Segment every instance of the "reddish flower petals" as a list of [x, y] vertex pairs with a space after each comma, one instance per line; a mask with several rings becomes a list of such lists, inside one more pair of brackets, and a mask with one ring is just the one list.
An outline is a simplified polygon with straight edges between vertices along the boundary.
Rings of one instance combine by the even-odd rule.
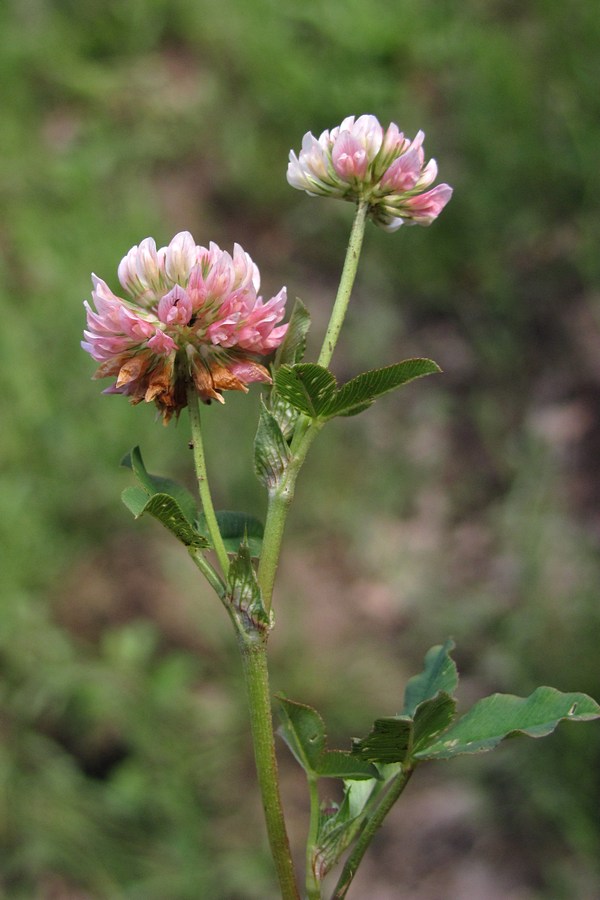
[[160, 321], [167, 325], [187, 325], [191, 319], [192, 313], [192, 305], [190, 297], [184, 289], [177, 284], [173, 289], [160, 299], [157, 308], [157, 314]]
[[259, 295], [260, 277], [256, 265], [240, 245], [234, 245], [233, 256], [212, 243], [207, 248], [196, 246], [190, 232], [180, 232], [167, 247], [158, 249], [150, 237], [129, 251], [119, 265], [118, 278], [133, 299], [127, 301], [113, 294], [104, 281], [93, 275], [93, 297], [95, 309], [86, 303], [87, 325], [82, 346], [100, 365], [95, 377], [116, 376], [116, 383], [105, 392], [127, 395], [132, 403], [154, 402], [166, 423], [186, 405], [187, 383], [191, 380], [202, 400], [223, 402], [222, 390], [246, 391], [250, 382], [270, 382], [269, 372], [248, 354], [265, 355], [280, 345], [288, 326], [279, 324], [285, 314], [286, 288], [265, 303]]
[[344, 180], [359, 179], [364, 178], [369, 162], [366, 150], [361, 144], [351, 133], [346, 131], [340, 134], [332, 149], [332, 163], [337, 174]]
[[[317, 140], [309, 133], [305, 135], [299, 155], [291, 151], [287, 174], [289, 184], [314, 196], [327, 196], [354, 201], [368, 201], [370, 218], [385, 229], [393, 232], [404, 223], [427, 225], [433, 221], [450, 198], [451, 190], [447, 185], [442, 185], [433, 202], [424, 201], [423, 214], [417, 213], [418, 205], [412, 201], [432, 184], [437, 174], [437, 166], [434, 159], [425, 164], [423, 147], [424, 133], [419, 131], [412, 142], [392, 122], [385, 132], [375, 116], [365, 116], [345, 118], [339, 127], [323, 132]], [[435, 202], [443, 197], [444, 203]]]

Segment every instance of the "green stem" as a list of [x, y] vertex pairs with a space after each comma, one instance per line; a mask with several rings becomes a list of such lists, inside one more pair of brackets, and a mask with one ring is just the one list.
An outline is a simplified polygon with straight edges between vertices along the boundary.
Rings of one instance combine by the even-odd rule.
[[229, 606], [226, 600], [226, 585], [210, 563], [204, 556], [201, 549], [194, 547], [189, 547], [188, 550], [193, 561], [226, 606], [229, 610]]
[[368, 209], [368, 201], [362, 200], [358, 204], [354, 220], [338, 289], [331, 316], [318, 361], [319, 365], [327, 367], [330, 362], [341, 330], [348, 306], [355, 278], [362, 245]]
[[224, 575], [227, 576], [229, 565], [229, 561], [219, 528], [215, 513], [208, 482], [202, 435], [199, 403], [198, 396], [191, 381], [187, 388], [187, 398], [192, 438], [192, 448], [200, 498], [211, 541]]
[[410, 765], [402, 768], [398, 774], [392, 781], [388, 791], [364, 828], [345, 864], [334, 891], [330, 900], [341, 900], [345, 897], [359, 865], [370, 843], [386, 816], [405, 788], [414, 770]]
[[280, 555], [281, 547], [287, 514], [294, 495], [296, 479], [310, 447], [323, 424], [313, 420], [307, 427], [307, 418], [302, 416], [303, 424], [302, 436], [297, 444], [294, 438], [291, 447], [291, 457], [286, 472], [277, 488], [270, 494], [262, 547], [257, 576], [262, 594], [263, 602], [268, 612], [271, 608], [274, 583]]
[[244, 674], [249, 704], [255, 760], [271, 851], [279, 881], [282, 900], [299, 900], [280, 796], [275, 751], [266, 652], [266, 637], [259, 640], [240, 638]]
[[[278, 564], [287, 514], [294, 494], [296, 480], [309, 448], [323, 424], [302, 415], [297, 424], [295, 434], [291, 444], [292, 457], [285, 475], [281, 483], [269, 498], [258, 577], [263, 596], [263, 601], [267, 610], [271, 608], [274, 582]], [[347, 310], [356, 274], [364, 235], [368, 205], [368, 201], [359, 201], [350, 236], [340, 282], [318, 362], [322, 366], [328, 366], [334, 351]]]
[[310, 803], [310, 816], [309, 831], [307, 839], [306, 852], [306, 890], [307, 900], [321, 900], [322, 895], [320, 886], [315, 873], [313, 863], [313, 858], [318, 839], [318, 833], [320, 810], [320, 800], [317, 785], [317, 778], [308, 774], [308, 783]]

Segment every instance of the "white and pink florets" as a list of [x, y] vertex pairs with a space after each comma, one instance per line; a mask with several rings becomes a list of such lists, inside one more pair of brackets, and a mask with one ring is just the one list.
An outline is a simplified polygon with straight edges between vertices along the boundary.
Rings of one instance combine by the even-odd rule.
[[165, 247], [157, 249], [153, 239], [147, 238], [128, 252], [119, 265], [118, 278], [131, 299], [117, 297], [102, 279], [92, 276], [94, 309], [86, 302], [87, 325], [82, 346], [100, 365], [94, 377], [116, 376], [116, 383], [105, 392], [128, 395], [132, 403], [155, 402], [165, 423], [187, 404], [187, 386], [193, 384], [202, 401], [222, 400], [222, 390], [246, 390], [250, 382], [271, 382], [269, 371], [255, 358], [267, 355], [279, 346], [285, 335], [288, 325], [279, 325], [285, 313], [286, 291], [283, 287], [276, 296], [266, 302], [258, 295], [260, 280], [258, 269], [248, 254], [236, 243], [232, 256], [212, 242], [208, 249], [196, 245], [190, 232], [181, 232]]
[[445, 183], [428, 190], [438, 174], [435, 159], [425, 163], [423, 147], [424, 133], [420, 130], [411, 142], [392, 122], [385, 131], [375, 116], [363, 115], [356, 118], [352, 116], [345, 118], [339, 126], [323, 132], [317, 140], [310, 132], [305, 134], [299, 156], [291, 151], [287, 174], [289, 184], [314, 196], [326, 196], [353, 201], [368, 201], [370, 218], [386, 230], [395, 232], [403, 223], [428, 225], [435, 220], [452, 195], [452, 188]]

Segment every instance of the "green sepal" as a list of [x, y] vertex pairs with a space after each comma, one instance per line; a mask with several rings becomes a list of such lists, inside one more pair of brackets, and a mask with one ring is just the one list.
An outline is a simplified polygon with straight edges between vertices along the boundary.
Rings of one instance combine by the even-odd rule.
[[125, 489], [122, 493], [122, 501], [137, 519], [144, 514], [148, 514], [157, 519], [183, 543], [189, 547], [205, 548], [209, 546], [208, 542], [205, 537], [197, 532], [184, 515], [180, 507], [174, 498], [168, 494], [162, 493], [156, 493], [151, 496], [142, 488], [137, 486], [133, 486]]
[[[222, 510], [215, 513], [218, 525], [227, 553], [232, 554], [237, 554], [241, 544], [246, 542], [249, 548], [251, 557], [258, 558], [261, 552], [264, 527], [261, 521], [255, 517], [243, 512]], [[200, 513], [197, 522], [198, 531], [210, 541], [210, 537], [204, 513]]]
[[313, 778], [324, 777], [362, 780], [378, 778], [377, 767], [344, 751], [334, 751], [327, 749], [327, 741], [324, 722], [319, 713], [312, 707], [278, 696], [281, 724], [278, 732], [298, 762], [308, 775]]
[[541, 686], [526, 698], [505, 694], [495, 694], [478, 701], [473, 707], [436, 741], [421, 749], [414, 755], [418, 760], [435, 759], [449, 759], [461, 754], [484, 752], [494, 749], [504, 739], [522, 734], [536, 738], [550, 734], [561, 721], [589, 721], [600, 717], [600, 707], [596, 701], [582, 693], [562, 693], [551, 687]]
[[362, 373], [338, 388], [335, 377], [329, 370], [316, 364], [304, 363], [282, 366], [276, 371], [274, 384], [277, 391], [288, 403], [300, 412], [312, 418], [326, 420], [336, 416], [349, 416], [357, 414], [367, 408], [379, 397], [417, 378], [441, 371], [436, 363], [428, 359], [408, 359], [396, 364]]
[[228, 573], [228, 586], [227, 599], [236, 624], [244, 636], [254, 636], [257, 632], [261, 633], [269, 629], [271, 625], [271, 618], [264, 605], [261, 591], [252, 562], [250, 547], [247, 542], [243, 542], [239, 547], [238, 551], [231, 561]]
[[274, 368], [278, 369], [282, 364], [292, 365], [299, 362], [303, 359], [306, 348], [306, 338], [311, 322], [310, 313], [302, 301], [296, 298], [284, 340], [277, 350], [274, 361]]
[[132, 470], [137, 480], [148, 496], [159, 493], [171, 496], [177, 503], [181, 511], [189, 523], [193, 524], [197, 515], [196, 501], [190, 491], [182, 485], [171, 479], [150, 474], [145, 467], [139, 446], [136, 446], [122, 458], [121, 465]]
[[254, 443], [254, 467], [257, 478], [269, 490], [276, 488], [286, 470], [290, 457], [289, 447], [276, 418], [262, 402], [259, 423]]

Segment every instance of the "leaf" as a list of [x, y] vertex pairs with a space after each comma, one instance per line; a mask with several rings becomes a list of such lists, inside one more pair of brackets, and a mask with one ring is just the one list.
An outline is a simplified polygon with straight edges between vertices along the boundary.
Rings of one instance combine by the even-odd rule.
[[302, 301], [296, 298], [285, 337], [276, 354], [273, 366], [277, 369], [285, 364], [292, 365], [299, 362], [303, 359], [306, 347], [306, 338], [311, 322], [310, 313]]
[[323, 415], [328, 406], [332, 401], [336, 392], [336, 381], [334, 375], [324, 367], [309, 363], [300, 363], [293, 366], [285, 365], [276, 371], [274, 382], [277, 392], [292, 406], [300, 412], [312, 418], [318, 418]]
[[279, 483], [287, 467], [290, 455], [288, 446], [277, 420], [262, 403], [259, 423], [254, 445], [254, 462], [255, 472], [259, 481], [270, 490], [274, 489]]
[[325, 726], [323, 720], [317, 711], [310, 706], [289, 700], [283, 697], [278, 696], [281, 723], [278, 732], [302, 768], [310, 775], [316, 775], [319, 761], [326, 745]]
[[417, 378], [442, 371], [436, 363], [428, 359], [410, 359], [383, 368], [365, 372], [352, 379], [341, 387], [325, 412], [327, 417], [342, 415], [347, 416], [355, 415], [367, 408], [379, 397]]
[[561, 720], [574, 721], [587, 721], [600, 717], [600, 707], [593, 699], [582, 693], [562, 693], [551, 687], [540, 687], [527, 698], [504, 694], [494, 694], [477, 702], [455, 725], [445, 732], [441, 738], [415, 754], [418, 759], [448, 759], [464, 753], [474, 753], [492, 750], [504, 739], [520, 734], [538, 738], [551, 733]]
[[442, 645], [436, 645], [427, 652], [424, 662], [424, 670], [419, 674], [410, 678], [405, 688], [403, 715], [414, 716], [417, 706], [425, 700], [433, 698], [438, 692], [444, 692], [451, 695], [457, 687], [458, 677], [456, 666], [449, 654], [454, 647], [454, 642], [449, 639]]
[[194, 497], [184, 486], [170, 479], [148, 473], [144, 464], [139, 446], [135, 446], [121, 461], [122, 466], [131, 468], [141, 486], [149, 496], [159, 493], [166, 494], [174, 498], [183, 514], [190, 524], [194, 524], [197, 514], [197, 509]]
[[376, 719], [370, 733], [364, 739], [354, 739], [352, 743], [352, 752], [362, 759], [384, 764], [405, 762], [408, 757], [411, 748], [414, 725], [412, 718], [405, 716], [396, 716]]
[[237, 623], [245, 635], [258, 631], [264, 631], [271, 625], [271, 618], [264, 605], [261, 592], [251, 560], [251, 553], [248, 544], [244, 542], [240, 545], [237, 553], [231, 561], [228, 574], [228, 598]]
[[300, 412], [310, 417], [326, 420], [339, 415], [347, 416], [354, 415], [369, 407], [377, 398], [394, 389], [419, 377], [441, 371], [435, 362], [427, 359], [409, 359], [394, 365], [362, 373], [338, 389], [336, 379], [330, 371], [316, 364], [283, 365], [275, 374], [275, 389], [288, 403]]
[[[217, 511], [215, 515], [226, 550], [231, 554], [237, 554], [241, 544], [246, 540], [252, 556], [256, 558], [260, 556], [264, 528], [262, 522], [254, 516], [242, 512], [232, 511]], [[205, 515], [201, 512], [197, 522], [198, 531], [204, 536], [210, 540]]]
[[457, 687], [458, 677], [456, 667], [448, 653], [455, 645], [450, 639], [443, 645], [434, 646], [426, 653], [423, 672], [409, 680], [405, 690], [403, 713], [399, 715], [376, 719], [370, 733], [365, 738], [353, 740], [352, 752], [361, 758], [383, 764], [399, 763], [404, 764], [415, 756], [417, 751], [448, 728], [454, 719], [456, 702], [451, 693]]
[[187, 546], [206, 548], [209, 544], [205, 537], [197, 532], [184, 515], [180, 507], [174, 498], [168, 494], [156, 493], [150, 497], [141, 487], [134, 486], [125, 489], [122, 493], [122, 501], [137, 519], [144, 514], [148, 514], [155, 518]]
[[410, 755], [412, 759], [420, 748], [427, 745], [435, 737], [446, 730], [455, 718], [456, 700], [445, 692], [440, 692], [430, 699], [420, 703], [415, 712], [414, 719], [414, 728]]
[[319, 760], [317, 772], [319, 777], [340, 778], [348, 780], [371, 780], [376, 777], [377, 771], [372, 764], [357, 757], [349, 752], [337, 750], [326, 750]]
[[354, 757], [349, 753], [342, 751], [332, 751], [327, 749], [325, 725], [321, 716], [314, 708], [279, 696], [281, 725], [278, 732], [308, 776], [351, 779], [372, 779], [378, 777], [377, 769], [369, 763]]

